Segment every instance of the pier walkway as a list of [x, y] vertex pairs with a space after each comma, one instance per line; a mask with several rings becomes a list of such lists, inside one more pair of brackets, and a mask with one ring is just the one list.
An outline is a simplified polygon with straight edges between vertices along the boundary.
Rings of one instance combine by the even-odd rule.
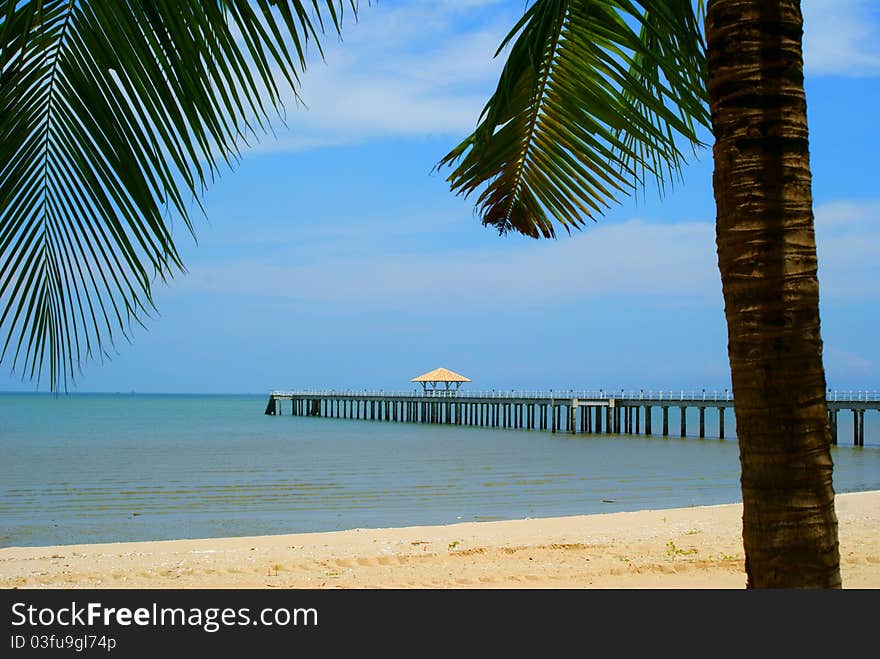
[[[718, 438], [725, 438], [725, 420], [728, 410], [733, 414], [733, 399], [729, 391], [708, 390], [694, 391], [599, 391], [468, 392], [449, 390], [397, 392], [369, 391], [302, 390], [298, 391], [271, 391], [265, 413], [269, 415], [281, 415], [286, 404], [292, 415], [418, 423], [465, 425], [483, 427], [545, 430], [573, 433], [653, 435], [656, 415], [661, 436], [670, 435], [670, 408], [676, 408], [680, 437], [687, 437], [687, 408], [698, 409], [698, 437], [706, 438], [706, 409], [717, 415]], [[880, 392], [862, 391], [828, 391], [827, 404], [833, 444], [838, 444], [838, 414], [849, 410], [853, 416], [853, 446], [864, 446], [865, 413], [870, 410], [880, 411]]]

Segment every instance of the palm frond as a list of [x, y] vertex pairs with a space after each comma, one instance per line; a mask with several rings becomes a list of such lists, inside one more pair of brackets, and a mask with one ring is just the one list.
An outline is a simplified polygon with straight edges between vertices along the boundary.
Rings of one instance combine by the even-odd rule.
[[441, 160], [437, 167], [454, 167], [447, 179], [453, 190], [467, 197], [484, 186], [475, 203], [484, 225], [492, 225], [502, 233], [513, 230], [535, 237], [555, 237], [554, 221], [569, 231], [582, 225], [653, 176], [662, 184], [680, 170], [684, 160], [679, 144], [701, 145], [699, 127], [710, 127], [705, 86], [705, 58], [699, 16], [689, 0], [536, 0], [501, 44], [496, 57], [510, 44], [510, 51], [496, 89], [485, 108], [475, 131]]
[[118, 336], [128, 338], [133, 324], [141, 323], [153, 308], [152, 283], [169, 278], [184, 268], [170, 230], [170, 218], [179, 217], [192, 232], [192, 207], [199, 208], [199, 196], [220, 171], [237, 160], [242, 143], [268, 130], [286, 87], [295, 89], [306, 62], [308, 43], [319, 49], [325, 27], [339, 33], [344, 5], [356, 13], [356, 0], [206, 0], [202, 2], [95, 0], [11, 0], [0, 7], [0, 360], [38, 382], [46, 370], [52, 390], [72, 380], [87, 359], [108, 355]]

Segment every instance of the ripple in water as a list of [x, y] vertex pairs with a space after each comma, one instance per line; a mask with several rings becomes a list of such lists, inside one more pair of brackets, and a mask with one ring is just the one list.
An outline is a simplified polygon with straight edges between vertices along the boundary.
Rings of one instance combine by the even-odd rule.
[[[4, 421], [0, 443], [4, 458], [0, 470], [0, 545], [37, 545], [288, 533], [541, 517], [726, 503], [740, 500], [738, 447], [735, 440], [553, 435], [545, 431], [503, 430], [263, 415], [263, 396], [144, 396], [74, 395], [60, 399], [37, 395], [0, 395], [0, 416]], [[880, 489], [880, 451], [875, 444], [860, 449], [842, 445], [833, 449], [837, 492]], [[877, 426], [868, 425], [868, 437], [880, 437]]]

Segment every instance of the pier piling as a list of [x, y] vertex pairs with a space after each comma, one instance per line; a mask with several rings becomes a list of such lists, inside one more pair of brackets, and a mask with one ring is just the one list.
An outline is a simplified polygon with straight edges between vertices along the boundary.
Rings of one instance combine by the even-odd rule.
[[[331, 392], [271, 392], [264, 411], [267, 416], [283, 416], [283, 405], [289, 400], [291, 416], [326, 417], [338, 419], [441, 424], [490, 428], [520, 429], [601, 435], [637, 435], [642, 432], [641, 419], [644, 414], [644, 435], [652, 435], [653, 408], [661, 407], [662, 436], [669, 437], [669, 407], [678, 407], [680, 414], [680, 437], [687, 437], [687, 407], [697, 407], [699, 417], [699, 438], [707, 436], [706, 409], [718, 411], [718, 439], [726, 437], [725, 412], [734, 405], [726, 391], [724, 397], [678, 393], [662, 392], [657, 395], [638, 393], [611, 397], [603, 392], [571, 392], [579, 395], [559, 399], [550, 394], [491, 393], [471, 394], [455, 390], [450, 392], [369, 393]], [[839, 412], [849, 410], [853, 416], [853, 446], [862, 447], [865, 442], [865, 414], [869, 411], [880, 411], [880, 394], [859, 392], [848, 397], [837, 394], [827, 399], [828, 418], [831, 442], [839, 444]]]

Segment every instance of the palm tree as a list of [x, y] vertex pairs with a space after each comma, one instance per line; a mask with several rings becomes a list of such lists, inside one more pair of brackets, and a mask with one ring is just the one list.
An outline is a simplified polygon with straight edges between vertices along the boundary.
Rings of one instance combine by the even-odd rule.
[[355, 11], [355, 0], [210, 0], [198, 2], [171, 0], [132, 1], [10, 0], [0, 3], [0, 358], [37, 382], [46, 370], [52, 390], [73, 380], [84, 361], [105, 356], [120, 336], [127, 339], [132, 323], [140, 323], [153, 308], [152, 285], [183, 269], [170, 229], [170, 216], [177, 215], [191, 232], [191, 209], [209, 182], [237, 159], [241, 145], [269, 129], [269, 114], [281, 109], [282, 88], [295, 88], [310, 42], [319, 50], [326, 23], [338, 32], [344, 4]]
[[[796, 0], [709, 0], [706, 22], [707, 45], [691, 0], [535, 0], [502, 46], [512, 46], [502, 76], [477, 129], [442, 161], [456, 166], [449, 177], [453, 189], [467, 195], [484, 186], [477, 203], [485, 224], [534, 236], [554, 237], [556, 222], [570, 231], [653, 175], [663, 184], [681, 170], [684, 146], [699, 147], [701, 125], [714, 131], [719, 258], [729, 327], [729, 349], [741, 451], [746, 565], [749, 586], [840, 586], [839, 562], [825, 405], [800, 44], [802, 19]], [[338, 32], [343, 3], [313, 0], [113, 1], [35, 0], [0, 4], [0, 356], [36, 379], [47, 369], [52, 390], [74, 378], [83, 361], [102, 355], [152, 308], [151, 284], [183, 269], [168, 223], [175, 214], [191, 229], [190, 206], [224, 166], [235, 162], [241, 144], [268, 128], [269, 112], [281, 109], [278, 81], [295, 88], [309, 41], [319, 45], [325, 22]]]
[[717, 209], [717, 245], [729, 339], [729, 353], [742, 467], [743, 533], [748, 583], [767, 587], [839, 587], [841, 583], [828, 422], [818, 303], [819, 295], [801, 45], [803, 21], [798, 0], [710, 1], [706, 21], [710, 105], [714, 137], [714, 187]]
[[703, 47], [698, 10], [687, 0], [536, 0], [498, 49], [511, 48], [499, 81], [475, 131], [439, 163], [454, 167], [448, 179], [453, 189], [466, 196], [482, 188], [476, 203], [484, 224], [535, 237], [554, 237], [554, 221], [570, 231], [651, 176], [663, 183], [681, 170], [683, 145], [699, 146], [699, 125], [710, 127], [714, 138], [714, 186], [717, 209], [717, 247], [729, 336], [729, 354], [741, 459], [745, 564], [748, 587], [840, 587], [839, 556], [818, 308], [818, 285], [801, 50], [802, 18], [798, 0], [708, 0]]

